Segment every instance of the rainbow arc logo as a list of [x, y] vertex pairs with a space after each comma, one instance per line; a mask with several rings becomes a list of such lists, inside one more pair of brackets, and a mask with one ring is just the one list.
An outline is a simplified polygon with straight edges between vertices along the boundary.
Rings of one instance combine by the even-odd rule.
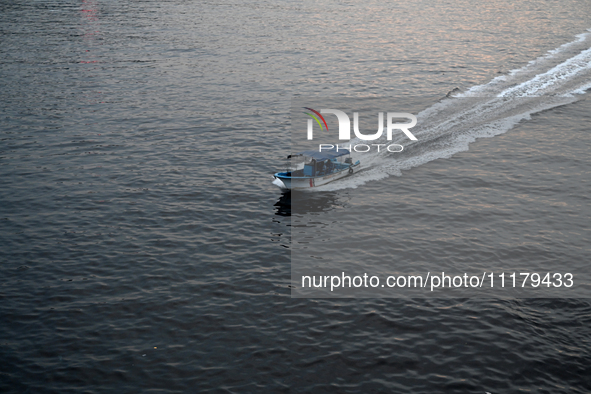
[[[326, 121], [320, 112], [308, 107], [303, 107], [303, 108], [308, 110], [314, 113], [314, 114], [307, 112], [303, 112], [307, 115], [311, 117], [317, 122], [321, 129], [322, 131], [323, 129], [322, 124], [318, 118], [318, 117], [321, 119], [325, 126], [328, 132], [328, 127]], [[311, 127], [308, 127], [308, 140], [312, 139], [312, 132]]]

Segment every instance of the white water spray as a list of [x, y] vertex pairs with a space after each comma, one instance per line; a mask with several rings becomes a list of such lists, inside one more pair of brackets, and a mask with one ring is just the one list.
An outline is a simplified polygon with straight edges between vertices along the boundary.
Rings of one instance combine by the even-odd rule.
[[[489, 138], [506, 132], [523, 120], [528, 120], [533, 114], [575, 101], [577, 94], [582, 94], [591, 88], [591, 28], [588, 33], [581, 34], [572, 42], [565, 44], [528, 64], [522, 68], [511, 71], [506, 75], [495, 78], [486, 84], [472, 87], [468, 91], [448, 97], [417, 114], [418, 124], [412, 131], [419, 138], [416, 142], [406, 140], [402, 137], [391, 142], [405, 145], [405, 153], [393, 155], [387, 152], [359, 154], [353, 160], [361, 159], [364, 170], [355, 175], [312, 190], [324, 191], [351, 188], [355, 188], [370, 181], [382, 179], [391, 175], [400, 176], [402, 170], [407, 170], [437, 159], [448, 158], [457, 153], [469, 149], [469, 144], [479, 138]], [[364, 142], [359, 140], [352, 140], [351, 144]]]

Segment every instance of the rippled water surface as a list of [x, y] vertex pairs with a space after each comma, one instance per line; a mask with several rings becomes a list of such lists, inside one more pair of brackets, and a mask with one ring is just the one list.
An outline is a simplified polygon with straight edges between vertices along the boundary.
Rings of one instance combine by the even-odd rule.
[[[0, 391], [12, 393], [69, 392], [237, 392], [587, 393], [591, 391], [591, 304], [588, 299], [291, 299], [292, 221], [314, 222], [312, 234], [335, 212], [347, 213], [337, 229], [392, 235], [403, 264], [440, 259], [526, 263], [535, 259], [554, 258], [584, 270], [589, 254], [589, 117], [587, 44], [591, 4], [587, 1], [405, 1], [144, 1], [0, 1]], [[430, 97], [422, 108], [440, 109], [446, 94], [456, 88], [461, 96], [536, 94], [554, 96], [580, 90], [569, 103], [517, 112], [528, 115], [513, 121], [509, 111], [496, 113], [500, 128], [473, 134], [471, 125], [451, 135], [443, 127], [423, 133], [423, 141], [395, 164], [375, 156], [365, 173], [317, 193], [305, 212], [292, 215], [289, 199], [269, 182], [290, 150], [290, 108], [292, 97]], [[399, 241], [407, 230], [418, 242]]]

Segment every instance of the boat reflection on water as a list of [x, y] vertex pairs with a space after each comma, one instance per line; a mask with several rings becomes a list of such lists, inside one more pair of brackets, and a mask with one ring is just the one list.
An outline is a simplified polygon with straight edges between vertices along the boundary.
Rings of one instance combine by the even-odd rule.
[[279, 216], [304, 215], [302, 214], [313, 213], [328, 212], [334, 209], [347, 207], [348, 195], [344, 195], [336, 192], [317, 192], [313, 193], [294, 190], [292, 191], [286, 191], [282, 193], [279, 199], [274, 205], [276, 210], [275, 214]]
[[282, 192], [281, 196], [277, 202], [273, 205], [277, 208], [275, 214], [279, 216], [291, 216], [291, 192], [289, 191], [285, 191], [287, 192]]

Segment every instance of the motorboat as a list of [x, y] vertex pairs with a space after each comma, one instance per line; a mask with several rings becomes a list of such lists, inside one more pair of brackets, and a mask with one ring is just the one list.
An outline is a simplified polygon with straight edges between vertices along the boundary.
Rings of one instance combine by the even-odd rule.
[[286, 171], [282, 172], [278, 172], [273, 175], [273, 184], [284, 190], [289, 190], [306, 189], [321, 186], [350, 175], [359, 170], [361, 165], [358, 159], [354, 164], [349, 150], [336, 147], [319, 151], [306, 151], [293, 155], [288, 156], [292, 163], [292, 167]]

